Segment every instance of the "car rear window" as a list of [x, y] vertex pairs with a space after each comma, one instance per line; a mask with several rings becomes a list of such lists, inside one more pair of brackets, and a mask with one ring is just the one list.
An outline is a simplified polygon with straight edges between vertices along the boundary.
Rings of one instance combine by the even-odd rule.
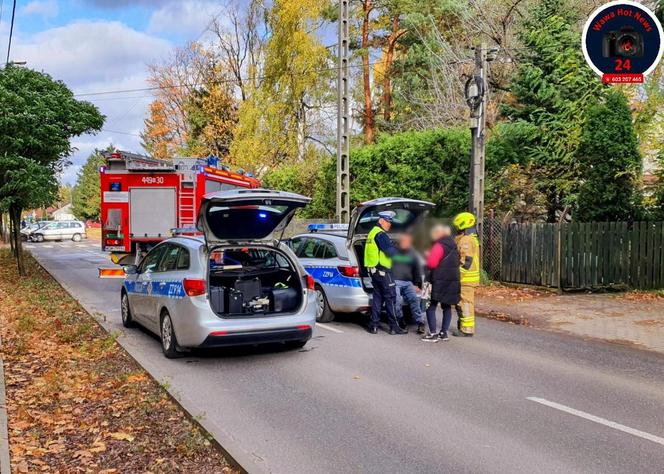
[[261, 239], [269, 236], [284, 218], [286, 213], [290, 212], [292, 208], [286, 205], [257, 205], [235, 206], [224, 206], [212, 205], [207, 212], [207, 220], [209, 228], [216, 237], [220, 239], [236, 240], [253, 239]]
[[[407, 209], [390, 209], [396, 212], [396, 215], [392, 223], [391, 232], [407, 231], [419, 215], [420, 214]], [[379, 219], [378, 212], [379, 212], [385, 209], [376, 209], [363, 214], [357, 225], [357, 233], [366, 234], [370, 232], [372, 228], [376, 225]]]

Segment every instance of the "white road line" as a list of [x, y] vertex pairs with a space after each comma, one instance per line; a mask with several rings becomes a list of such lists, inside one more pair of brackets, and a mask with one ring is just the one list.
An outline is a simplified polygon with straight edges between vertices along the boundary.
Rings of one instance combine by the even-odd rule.
[[554, 402], [542, 398], [532, 397], [527, 397], [528, 400], [583, 418], [609, 427], [659, 444], [664, 446], [664, 438], [626, 426], [582, 411]]
[[341, 334], [345, 332], [322, 323], [315, 323], [317, 327], [318, 327], [337, 333]]
[[54, 248], [54, 246], [52, 245], [42, 245], [43, 248]]

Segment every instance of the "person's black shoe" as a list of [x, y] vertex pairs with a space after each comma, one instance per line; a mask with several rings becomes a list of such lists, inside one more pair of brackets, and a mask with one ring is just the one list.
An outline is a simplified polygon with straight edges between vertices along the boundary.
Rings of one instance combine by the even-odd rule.
[[420, 341], [426, 342], [430, 342], [435, 343], [439, 342], [439, 339], [437, 335], [433, 334], [429, 335], [426, 335], [420, 339], [422, 340]]
[[423, 324], [418, 324], [416, 332], [418, 333], [416, 334], [421, 334], [421, 335], [425, 334], [425, 325]]
[[452, 333], [453, 336], [458, 337], [471, 337], [474, 335], [472, 334], [467, 334], [462, 332], [458, 330], [454, 330]]
[[442, 341], [447, 341], [449, 340], [449, 336], [448, 336], [447, 332], [442, 332], [437, 335], [438, 339]]
[[377, 334], [378, 332], [377, 328], [375, 327], [368, 327], [367, 330], [370, 334]]
[[398, 326], [402, 329], [407, 329], [407, 325], [404, 319], [402, 318], [398, 320]]
[[389, 333], [391, 335], [398, 335], [407, 334], [408, 332], [408, 330], [407, 329], [403, 329], [399, 327], [392, 327], [394, 328], [390, 328]]

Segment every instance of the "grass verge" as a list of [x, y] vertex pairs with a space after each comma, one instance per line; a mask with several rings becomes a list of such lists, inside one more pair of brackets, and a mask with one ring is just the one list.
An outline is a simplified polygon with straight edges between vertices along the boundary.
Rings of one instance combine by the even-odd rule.
[[26, 253], [25, 259], [29, 277], [19, 278], [8, 250], [0, 248], [0, 334], [3, 343], [1, 349], [5, 365], [10, 452], [13, 472], [80, 472], [227, 473], [234, 472], [207, 434], [191, 421], [166, 393], [116, 342], [117, 334], [107, 334], [90, 315]]

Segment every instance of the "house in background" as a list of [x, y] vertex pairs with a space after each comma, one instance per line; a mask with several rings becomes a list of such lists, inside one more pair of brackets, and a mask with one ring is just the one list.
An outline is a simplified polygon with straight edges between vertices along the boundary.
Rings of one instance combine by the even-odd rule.
[[72, 212], [72, 204], [67, 204], [59, 209], [54, 210], [51, 214], [52, 219], [57, 221], [70, 220], [76, 219]]

